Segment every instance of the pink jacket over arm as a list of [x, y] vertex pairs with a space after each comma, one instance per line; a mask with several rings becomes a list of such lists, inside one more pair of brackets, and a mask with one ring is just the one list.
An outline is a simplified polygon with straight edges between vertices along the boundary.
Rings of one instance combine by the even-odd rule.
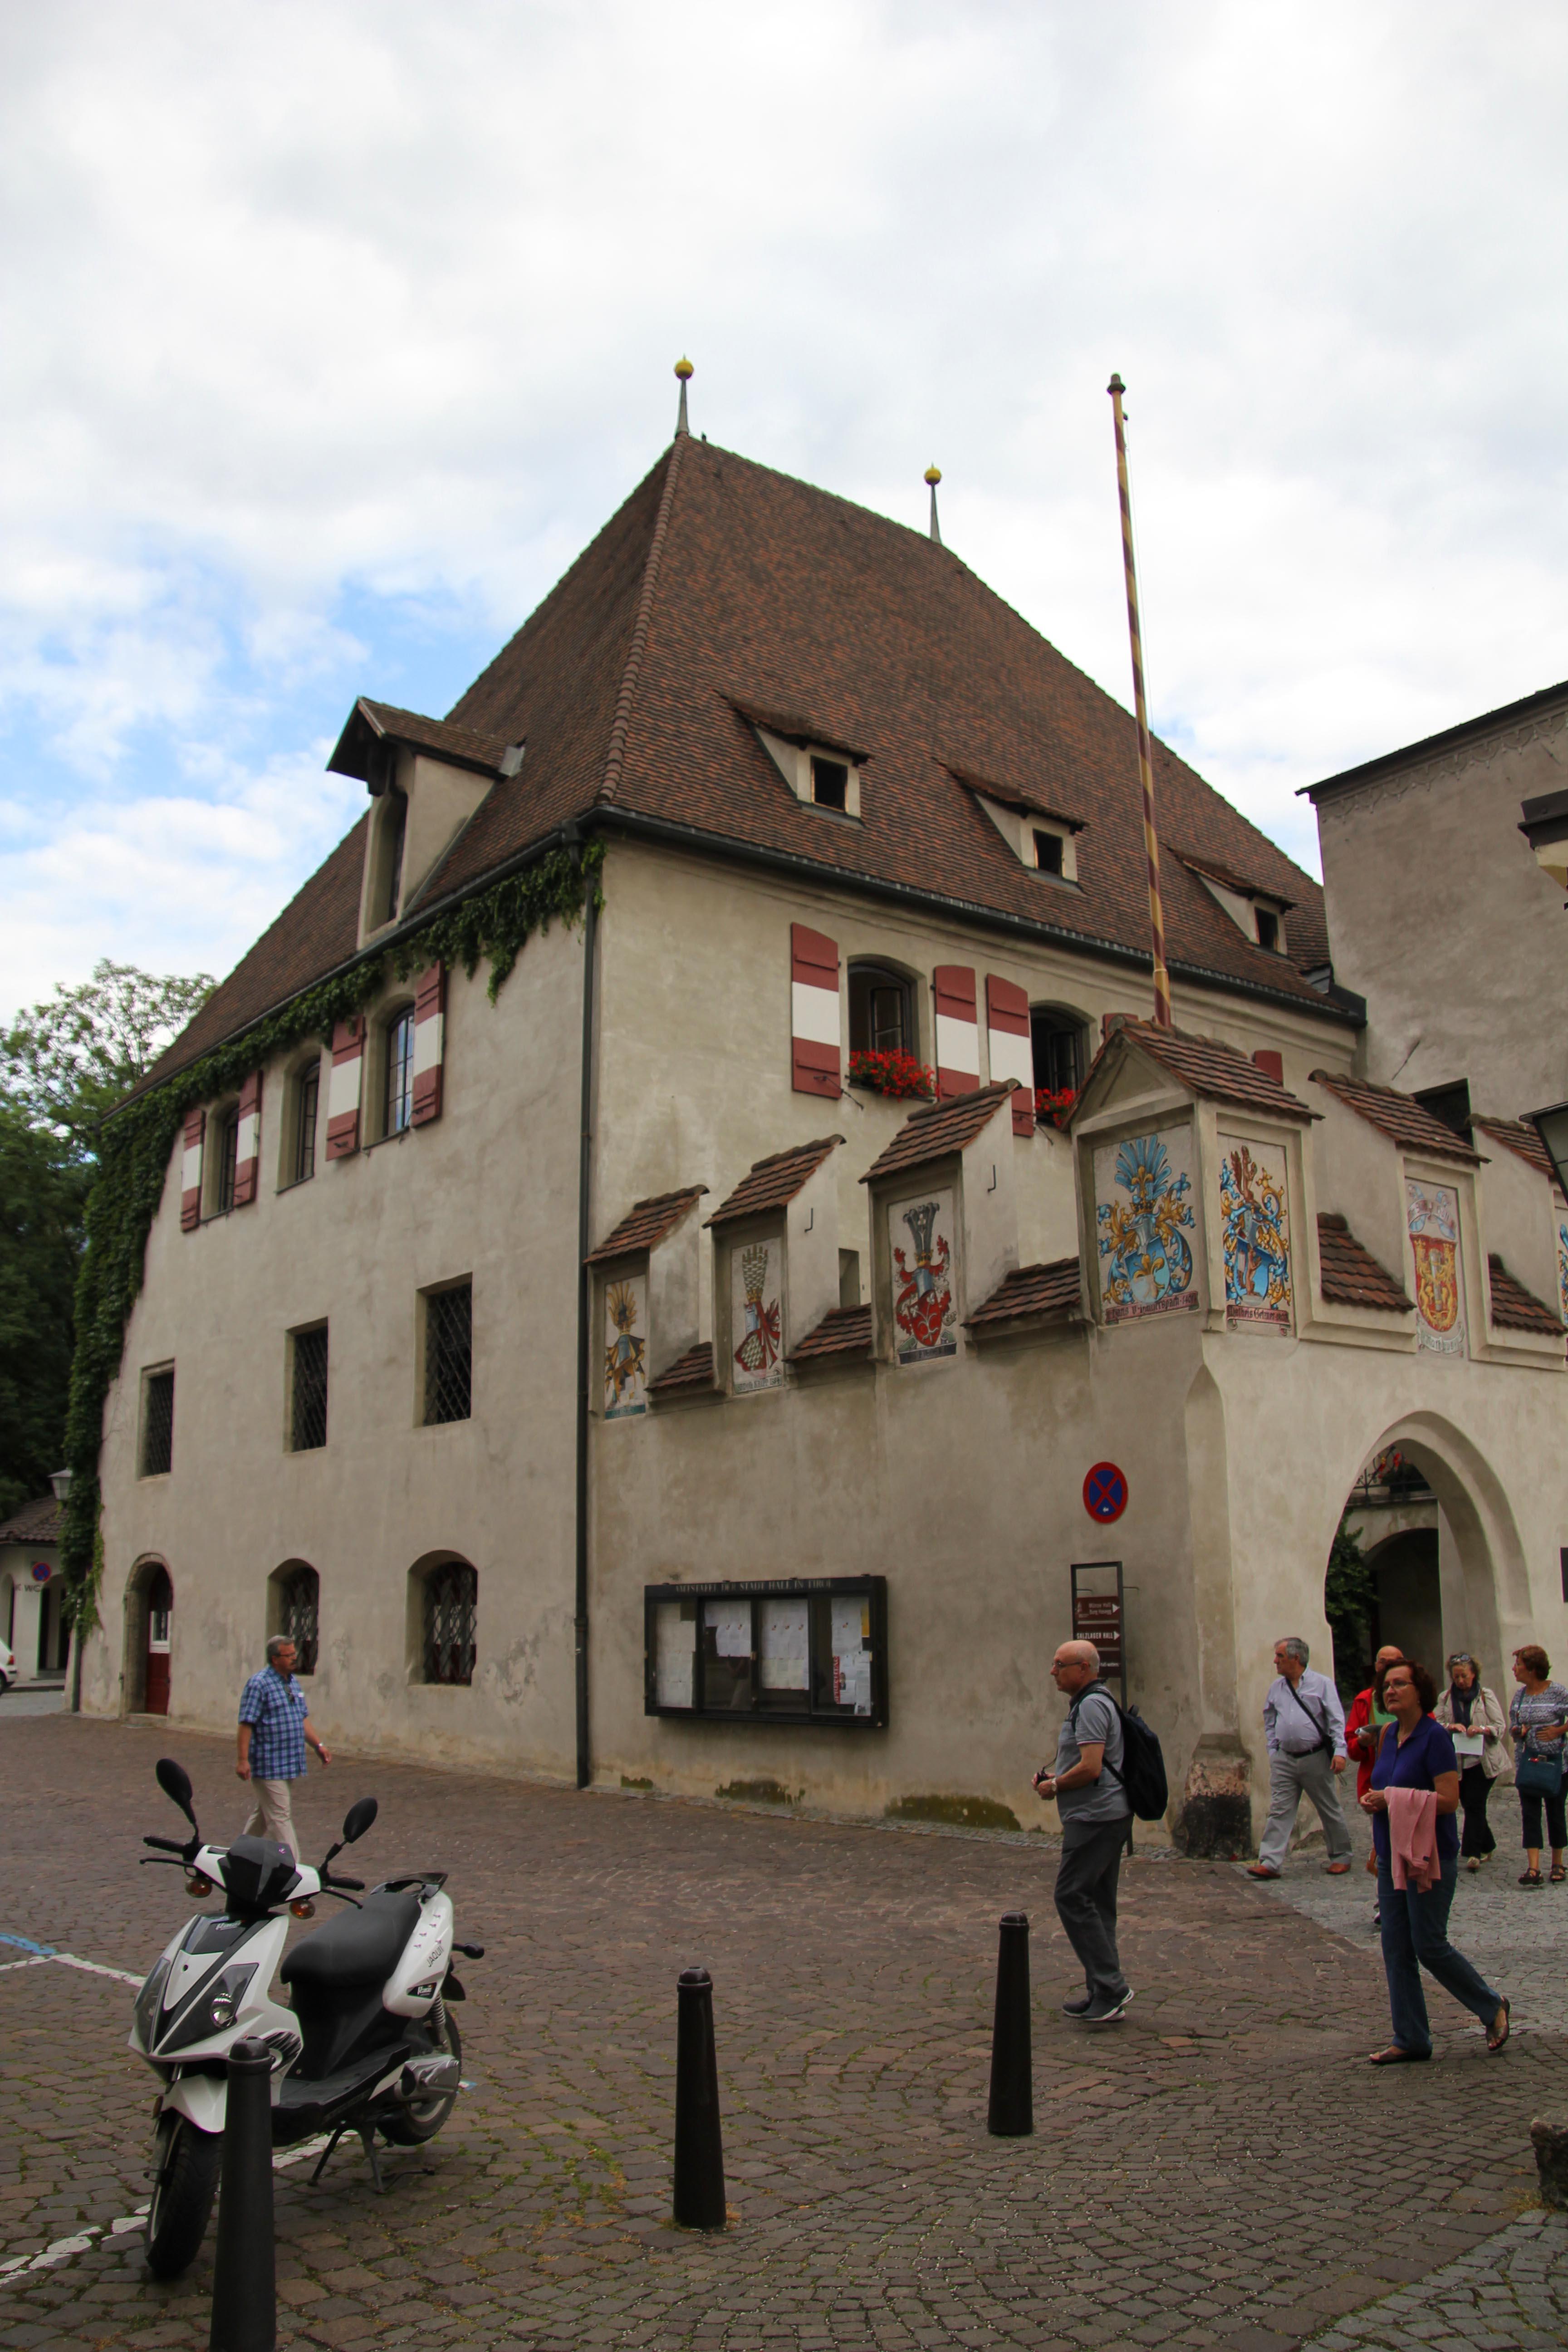
[[1412, 1877], [1419, 1893], [1426, 1894], [1440, 1874], [1436, 1848], [1436, 1797], [1435, 1791], [1393, 1786], [1385, 1790], [1390, 1837], [1392, 1870], [1395, 1889], [1405, 1889]]

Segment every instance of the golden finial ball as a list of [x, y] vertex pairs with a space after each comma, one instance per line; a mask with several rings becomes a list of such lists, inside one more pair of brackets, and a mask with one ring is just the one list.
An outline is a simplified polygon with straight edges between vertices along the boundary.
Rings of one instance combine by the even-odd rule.
[[933, 464], [927, 468], [923, 478], [928, 484], [933, 487], [941, 481], [942, 478], [941, 469]]
[[691, 377], [694, 373], [693, 363], [687, 357], [682, 357], [676, 364], [674, 371], [677, 377], [684, 382]]

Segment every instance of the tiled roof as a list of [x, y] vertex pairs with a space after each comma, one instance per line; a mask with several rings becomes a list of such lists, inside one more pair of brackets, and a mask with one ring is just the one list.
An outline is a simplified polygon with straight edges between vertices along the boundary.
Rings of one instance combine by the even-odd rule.
[[789, 1148], [759, 1160], [706, 1223], [711, 1227], [788, 1204], [835, 1147], [846, 1139], [839, 1134]]
[[[1090, 1077], [1118, 1036], [1125, 1036], [1180, 1082], [1203, 1097], [1302, 1120], [1311, 1119], [1313, 1112], [1246, 1055], [1221, 1043], [1139, 1020], [1115, 1019], [1089, 1074]], [[1088, 1077], [1079, 1101], [1088, 1090]]]
[[25, 1503], [0, 1526], [0, 1543], [48, 1545], [58, 1543], [62, 1534], [62, 1507], [52, 1492]]
[[949, 770], [965, 788], [1016, 813], [1037, 814], [1060, 823], [1075, 833], [1087, 829], [1088, 820], [1067, 811], [1047, 799], [967, 772], [957, 766]]
[[715, 1390], [716, 1385], [713, 1342], [699, 1342], [679, 1358], [647, 1387], [651, 1398], [662, 1399], [679, 1394]]
[[1322, 1296], [1326, 1300], [1350, 1306], [1414, 1312], [1414, 1304], [1401, 1286], [1351, 1233], [1346, 1219], [1341, 1214], [1321, 1212], [1317, 1218]]
[[329, 771], [364, 781], [370, 773], [369, 753], [374, 741], [384, 740], [430, 751], [458, 764], [495, 775], [516, 772], [520, 745], [505, 738], [361, 698], [357, 702], [328, 764]]
[[795, 1363], [848, 1355], [869, 1356], [872, 1341], [872, 1307], [868, 1304], [835, 1308], [797, 1345], [789, 1351], [787, 1361]]
[[1219, 863], [1175, 849], [1172, 854], [1179, 858], [1189, 869], [1215, 882], [1236, 893], [1246, 897], [1263, 896], [1287, 911], [1297, 902], [1281, 897], [1277, 889], [1241, 877]]
[[[915, 530], [689, 436], [679, 438], [442, 722], [400, 713], [399, 727], [449, 726], [485, 747], [527, 742], [521, 770], [499, 778], [422, 894], [427, 906], [475, 886], [573, 818], [616, 809], [623, 820], [791, 861], [826, 879], [924, 894], [1055, 940], [1148, 963], [1146, 877], [1134, 720], [945, 548]], [[1295, 905], [1287, 919], [1288, 957], [1251, 943], [1178, 858], [1169, 860], [1163, 910], [1171, 969], [1288, 998], [1330, 1020], [1341, 1018], [1302, 975], [1329, 960], [1320, 887], [1165, 745], [1154, 745], [1156, 782], [1167, 840]], [[225, 984], [226, 1013], [254, 1017], [354, 950], [362, 844], [354, 840], [342, 922], [322, 928], [310, 886], [286, 919], [287, 953], [264, 941]], [[865, 754], [859, 824], [840, 824], [791, 793], [737, 703]], [[1078, 889], [1046, 893], [978, 806], [959, 775], [1078, 815]], [[197, 1046], [188, 1032], [165, 1063], [181, 1066]]]
[[966, 1328], [986, 1329], [1013, 1321], [1052, 1316], [1067, 1321], [1081, 1315], [1081, 1268], [1078, 1256], [1014, 1269], [997, 1288], [966, 1320]]
[[591, 1265], [656, 1247], [709, 1190], [700, 1184], [639, 1201], [584, 1261]]
[[1320, 1068], [1310, 1073], [1312, 1079], [1402, 1148], [1461, 1161], [1468, 1165], [1479, 1164], [1479, 1156], [1452, 1129], [1447, 1127], [1411, 1097], [1394, 1088], [1344, 1077]]
[[1500, 1119], [1478, 1115], [1472, 1118], [1471, 1125], [1505, 1145], [1539, 1173], [1555, 1183], [1555, 1171], [1536, 1129], [1527, 1121]]
[[1491, 1302], [1491, 1322], [1495, 1328], [1547, 1333], [1562, 1339], [1565, 1328], [1561, 1316], [1546, 1305], [1509, 1273], [1499, 1254], [1489, 1254]]
[[733, 708], [746, 720], [785, 740], [804, 746], [814, 743], [826, 751], [835, 751], [858, 766], [874, 756], [862, 747], [848, 742], [837, 735], [834, 729], [796, 710], [779, 710], [763, 708], [748, 698], [730, 696]]
[[1016, 1081], [997, 1082], [923, 1108], [912, 1114], [874, 1163], [858, 1181], [865, 1183], [910, 1170], [963, 1150], [981, 1131], [1016, 1085]]

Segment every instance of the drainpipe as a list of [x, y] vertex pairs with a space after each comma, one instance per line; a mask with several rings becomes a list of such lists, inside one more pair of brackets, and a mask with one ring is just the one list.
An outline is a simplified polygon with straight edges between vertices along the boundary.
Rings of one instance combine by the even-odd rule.
[[[586, 1261], [591, 1246], [593, 1066], [597, 914], [591, 886], [585, 912], [581, 1063], [578, 1226], [577, 1389], [575, 1445], [575, 1574], [574, 1601], [575, 1786], [584, 1790], [591, 1780], [589, 1690], [589, 1465], [593, 1276]], [[569, 824], [564, 835], [580, 865], [583, 839], [575, 824]]]

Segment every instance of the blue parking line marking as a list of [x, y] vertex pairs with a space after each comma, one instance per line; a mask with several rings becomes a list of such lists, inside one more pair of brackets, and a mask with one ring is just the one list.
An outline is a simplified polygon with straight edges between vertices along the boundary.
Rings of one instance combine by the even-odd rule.
[[0, 1944], [12, 1945], [37, 1957], [53, 1957], [55, 1948], [47, 1947], [14, 1934], [0, 1931]]

